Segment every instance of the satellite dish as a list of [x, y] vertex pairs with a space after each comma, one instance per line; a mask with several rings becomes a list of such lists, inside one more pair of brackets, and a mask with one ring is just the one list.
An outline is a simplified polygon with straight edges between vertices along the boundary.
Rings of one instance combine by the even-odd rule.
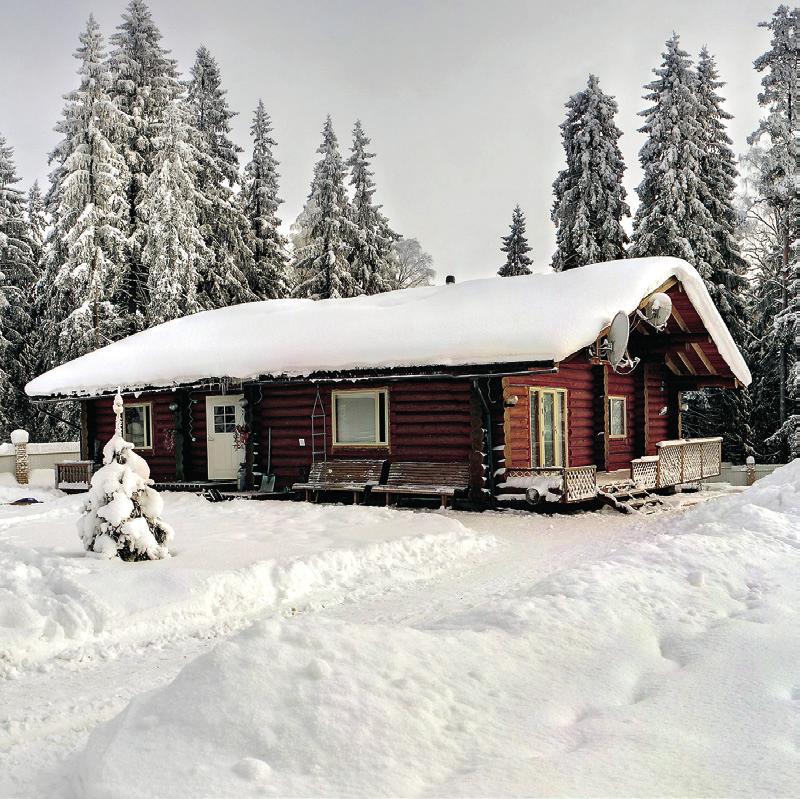
[[620, 310], [615, 316], [610, 326], [607, 336], [608, 346], [607, 355], [610, 365], [615, 369], [625, 360], [630, 331], [628, 315]]
[[648, 323], [658, 330], [663, 330], [667, 323], [672, 313], [672, 303], [671, 299], [667, 294], [658, 292], [650, 296], [644, 308], [643, 314]]

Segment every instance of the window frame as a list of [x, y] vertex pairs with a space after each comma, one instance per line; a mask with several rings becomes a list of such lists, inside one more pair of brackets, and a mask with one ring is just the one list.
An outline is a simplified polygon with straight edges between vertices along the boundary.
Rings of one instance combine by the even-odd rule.
[[[388, 448], [390, 444], [390, 424], [389, 391], [388, 386], [372, 389], [339, 389], [331, 391], [332, 441], [332, 446], [338, 448]], [[336, 403], [339, 398], [353, 395], [370, 396], [375, 398], [375, 421], [376, 439], [379, 435], [381, 426], [380, 421], [380, 395], [384, 397], [385, 420], [384, 425], [385, 441], [367, 442], [342, 442], [338, 440], [337, 413]]]
[[[627, 439], [628, 435], [627, 402], [627, 397], [619, 395], [607, 395], [607, 411], [608, 427], [607, 432], [609, 440], [620, 440]], [[623, 431], [621, 434], [612, 432], [613, 415], [612, 410], [612, 402], [622, 402], [622, 413]]]
[[[542, 386], [531, 386], [528, 391], [529, 407], [528, 411], [530, 462], [532, 469], [561, 469], [569, 467], [569, 447], [568, 404], [569, 392], [566, 388]], [[534, 462], [534, 452], [536, 452], [536, 460], [541, 461], [541, 454], [544, 448], [544, 432], [542, 404], [539, 399], [539, 395], [545, 393], [552, 394], [562, 402], [558, 403], [563, 410], [559, 434], [561, 438], [561, 447], [553, 447], [559, 456], [556, 461], [560, 459], [562, 463], [551, 466], [545, 466]], [[533, 446], [532, 411], [534, 401], [536, 405], [536, 419], [537, 446], [535, 451]]]
[[145, 401], [141, 402], [129, 403], [124, 406], [122, 417], [123, 425], [123, 437], [127, 442], [128, 438], [126, 412], [131, 409], [138, 408], [147, 408], [147, 424], [145, 425], [146, 441], [149, 435], [149, 444], [141, 446], [134, 444], [135, 449], [139, 451], [153, 451], [154, 447], [154, 424], [153, 401]]

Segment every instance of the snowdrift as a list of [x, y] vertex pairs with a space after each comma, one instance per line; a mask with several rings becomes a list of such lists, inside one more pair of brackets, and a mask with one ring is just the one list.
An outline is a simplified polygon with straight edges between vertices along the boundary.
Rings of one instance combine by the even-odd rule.
[[664, 519], [651, 538], [626, 541], [614, 553], [488, 597], [484, 603], [436, 616], [417, 627], [351, 623], [326, 613], [259, 623], [185, 667], [172, 684], [133, 700], [122, 714], [93, 733], [73, 775], [73, 790], [82, 797], [293, 795], [403, 796], [524, 795], [750, 796], [794, 794], [798, 765], [796, 730], [800, 685], [800, 460], [779, 470], [743, 494]]
[[311, 601], [324, 602], [387, 580], [412, 580], [435, 573], [459, 558], [473, 556], [496, 544], [491, 536], [473, 534], [457, 520], [430, 513], [404, 513], [391, 509], [282, 503], [236, 502], [212, 505], [198, 496], [166, 493], [165, 515], [181, 520], [182, 537], [168, 561], [132, 563], [85, 557], [74, 526], [84, 497], [72, 497], [25, 508], [7, 508], [13, 515], [0, 514], [0, 674], [10, 675], [53, 658], [102, 656], [120, 649], [202, 633], [211, 628], [238, 629], [261, 613]]

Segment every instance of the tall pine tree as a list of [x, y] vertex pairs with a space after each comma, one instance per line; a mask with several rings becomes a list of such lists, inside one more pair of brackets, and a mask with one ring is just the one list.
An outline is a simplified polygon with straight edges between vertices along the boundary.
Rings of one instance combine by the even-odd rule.
[[235, 114], [229, 110], [217, 63], [206, 47], [199, 47], [188, 86], [188, 102], [199, 139], [197, 149], [200, 155], [197, 166], [196, 184], [202, 200], [198, 208], [200, 228], [210, 256], [201, 272], [198, 299], [202, 307], [212, 309], [248, 301], [255, 299], [247, 276], [252, 266], [252, 253], [248, 242], [250, 234], [249, 224], [234, 193], [234, 187], [238, 180], [238, 148], [230, 139], [230, 121]]
[[389, 276], [392, 243], [400, 238], [391, 229], [387, 219], [381, 211], [381, 206], [374, 202], [375, 184], [371, 164], [374, 154], [367, 151], [370, 141], [364, 132], [361, 122], [357, 120], [354, 126], [351, 155], [347, 162], [351, 176], [350, 182], [354, 192], [350, 207], [350, 218], [352, 222], [352, 249], [349, 257], [352, 276], [357, 292], [370, 295], [390, 290]]
[[[745, 306], [748, 284], [745, 275], [746, 263], [741, 254], [737, 236], [738, 216], [734, 206], [734, 195], [738, 174], [731, 142], [724, 123], [733, 117], [723, 109], [723, 99], [717, 92], [724, 84], [719, 78], [714, 58], [703, 47], [697, 66], [698, 127], [701, 137], [700, 173], [703, 202], [711, 215], [713, 247], [706, 250], [705, 267], [701, 272], [710, 295], [741, 350], [746, 352], [748, 343]], [[726, 457], [739, 462], [753, 452], [753, 435], [750, 422], [751, 412], [750, 395], [746, 392], [710, 389], [689, 395], [689, 411], [684, 417], [686, 431], [699, 437], [722, 435]]]
[[45, 239], [47, 226], [47, 220], [44, 199], [38, 181], [36, 179], [29, 189], [27, 201], [27, 215], [32, 245], [34, 249], [34, 260], [37, 265], [41, 263], [42, 251]]
[[12, 149], [0, 134], [0, 441], [7, 441], [10, 431], [18, 427], [28, 428], [31, 416], [31, 407], [24, 393], [24, 385], [31, 377], [30, 365], [25, 356], [25, 343], [32, 330], [29, 304], [35, 278], [33, 248], [27, 219], [25, 197], [19, 189]]
[[778, 226], [779, 273], [778, 280], [780, 291], [772, 325], [764, 332], [770, 341], [771, 355], [766, 369], [778, 367], [778, 429], [773, 436], [772, 446], [778, 447], [783, 459], [800, 456], [800, 307], [800, 269], [796, 242], [800, 236], [800, 187], [797, 182], [800, 169], [800, 114], [797, 108], [800, 88], [800, 10], [781, 5], [770, 20], [759, 25], [772, 33], [770, 49], [754, 61], [755, 69], [762, 73], [762, 90], [758, 97], [759, 104], [769, 112], [750, 138], [750, 143], [760, 144], [758, 191], [772, 210]]
[[319, 299], [354, 296], [358, 291], [351, 274], [349, 259], [353, 230], [344, 183], [345, 170], [330, 116], [328, 116], [324, 125], [322, 142], [317, 151], [321, 157], [315, 165], [310, 194], [304, 212], [304, 223], [301, 235], [304, 242], [294, 253], [293, 267], [298, 277], [295, 295]]
[[112, 96], [126, 124], [115, 139], [116, 150], [122, 154], [128, 169], [126, 192], [128, 210], [126, 266], [123, 284], [129, 331], [144, 326], [147, 304], [147, 275], [142, 263], [142, 250], [146, 242], [147, 224], [143, 210], [145, 188], [153, 171], [156, 155], [155, 140], [163, 123], [165, 113], [171, 102], [182, 95], [175, 61], [161, 44], [162, 36], [152, 17], [150, 10], [143, 0], [130, 0], [120, 24], [111, 39], [113, 47], [108, 61], [113, 75]]
[[587, 88], [572, 96], [566, 105], [568, 110], [566, 120], [560, 125], [567, 166], [559, 174], [553, 185], [555, 200], [551, 217], [557, 228], [557, 248], [551, 264], [556, 272], [592, 263], [624, 258], [628, 238], [621, 221], [630, 214], [622, 181], [625, 167], [619, 144], [621, 133], [614, 121], [618, 106], [613, 97], [602, 93], [597, 76], [589, 75]]
[[110, 97], [111, 80], [105, 60], [102, 35], [94, 18], [90, 16], [75, 56], [79, 63], [79, 87], [67, 95], [63, 115], [55, 129], [64, 136], [50, 157], [56, 163], [47, 200], [53, 223], [47, 241], [43, 284], [37, 293], [50, 296], [43, 327], [44, 348], [56, 363], [72, 359], [122, 336], [127, 332], [124, 303], [124, 270], [129, 212], [126, 189], [130, 178], [125, 161], [113, 144], [127, 123]]
[[287, 297], [290, 292], [287, 270], [288, 262], [286, 238], [280, 233], [280, 221], [277, 216], [277, 210], [282, 201], [278, 195], [278, 162], [272, 152], [277, 143], [273, 138], [270, 118], [265, 109], [263, 102], [259, 100], [251, 128], [253, 143], [253, 159], [246, 165], [242, 200], [244, 211], [252, 231], [253, 266], [250, 272], [250, 287], [257, 299], [273, 299]]
[[158, 150], [155, 170], [150, 177], [144, 193], [143, 216], [149, 223], [147, 239], [142, 252], [142, 262], [148, 276], [148, 293], [150, 300], [147, 309], [147, 323], [153, 325], [200, 310], [197, 299], [198, 274], [206, 257], [206, 247], [199, 230], [197, 215], [197, 191], [190, 167], [195, 157], [194, 149], [190, 142], [191, 133], [185, 105], [176, 100], [166, 112], [162, 134], [154, 140]]
[[498, 271], [499, 276], [506, 277], [531, 274], [531, 268], [532, 260], [528, 254], [531, 250], [525, 237], [526, 225], [525, 218], [519, 204], [513, 210], [509, 234], [502, 238], [503, 243], [501, 251], [506, 253], [506, 262]]
[[647, 119], [640, 131], [648, 136], [639, 156], [644, 175], [637, 190], [640, 202], [634, 221], [634, 232], [630, 255], [635, 257], [654, 256], [673, 256], [685, 259], [697, 269], [705, 280], [710, 278], [709, 254], [715, 251], [713, 236], [714, 223], [710, 212], [705, 206], [705, 190], [702, 174], [702, 165], [704, 140], [699, 121], [700, 107], [697, 89], [697, 77], [687, 53], [681, 49], [677, 33], [666, 44], [661, 67], [654, 70], [657, 79], [646, 86], [649, 92], [645, 97], [654, 104], [641, 114]]

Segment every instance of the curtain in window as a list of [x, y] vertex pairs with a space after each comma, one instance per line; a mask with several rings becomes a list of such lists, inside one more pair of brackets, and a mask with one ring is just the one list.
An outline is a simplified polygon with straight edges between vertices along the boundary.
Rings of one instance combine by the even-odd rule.
[[358, 443], [373, 444], [378, 442], [378, 432], [376, 428], [376, 395], [355, 395], [340, 395], [336, 397], [336, 434], [337, 442], [351, 444]]

